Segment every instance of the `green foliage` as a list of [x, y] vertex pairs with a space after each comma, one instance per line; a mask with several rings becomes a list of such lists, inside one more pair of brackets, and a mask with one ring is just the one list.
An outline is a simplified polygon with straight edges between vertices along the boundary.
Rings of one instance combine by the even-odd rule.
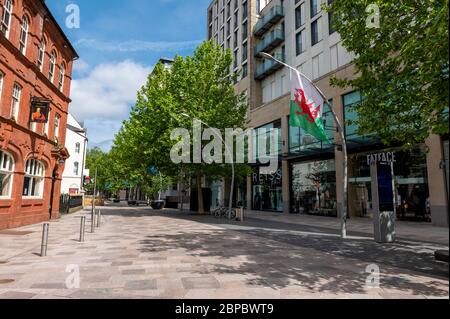
[[[365, 99], [356, 109], [359, 114], [359, 134], [377, 133], [385, 143], [398, 142], [409, 146], [422, 142], [430, 133], [441, 134], [448, 133], [449, 77], [449, 67], [448, 0], [340, 0], [332, 2], [328, 10], [334, 14], [334, 27], [341, 36], [345, 48], [356, 55], [354, 62], [358, 76], [353, 79], [333, 79], [332, 84], [344, 87], [349, 86], [361, 91]], [[365, 11], [369, 4], [376, 4], [380, 10], [380, 28], [367, 28], [366, 21], [370, 14]]]
[[[197, 118], [213, 127], [221, 129], [243, 127], [245, 118], [246, 108], [243, 97], [235, 94], [233, 82], [234, 77], [229, 75], [232, 58], [230, 51], [224, 52], [212, 41], [208, 41], [196, 49], [193, 56], [184, 58], [179, 56], [175, 58], [172, 66], [169, 70], [161, 64], [156, 65], [153, 71], [149, 76], [146, 83], [138, 93], [137, 101], [131, 112], [130, 117], [123, 125], [116, 137], [112, 152], [114, 158], [121, 166], [127, 176], [145, 177], [150, 190], [154, 192], [158, 188], [159, 176], [152, 177], [147, 174], [149, 167], [154, 167], [163, 174], [164, 179], [169, 178], [173, 181], [178, 180], [181, 168], [185, 174], [195, 176], [199, 173], [211, 177], [229, 176], [230, 170], [229, 165], [213, 164], [215, 165], [193, 164], [174, 165], [170, 158], [170, 151], [176, 142], [170, 139], [171, 132], [177, 128], [186, 128], [192, 132], [192, 119]], [[188, 114], [191, 119], [182, 116], [183, 112]], [[239, 169], [243, 174], [247, 174], [244, 169]]]

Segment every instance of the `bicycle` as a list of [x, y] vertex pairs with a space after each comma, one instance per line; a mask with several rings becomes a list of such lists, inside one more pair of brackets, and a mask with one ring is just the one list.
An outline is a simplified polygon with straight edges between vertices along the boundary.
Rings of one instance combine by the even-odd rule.
[[231, 210], [231, 214], [230, 215], [229, 207], [226, 207], [222, 205], [220, 206], [219, 206], [213, 210], [212, 211], [212, 215], [214, 215], [214, 217], [219, 218], [225, 217], [229, 219], [235, 219], [236, 217], [236, 211], [234, 208]]

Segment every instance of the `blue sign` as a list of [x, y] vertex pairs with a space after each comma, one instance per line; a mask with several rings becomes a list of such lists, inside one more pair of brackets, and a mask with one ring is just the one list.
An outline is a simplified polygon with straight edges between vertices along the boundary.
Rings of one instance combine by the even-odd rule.
[[147, 173], [151, 175], [155, 175], [158, 174], [158, 170], [155, 168], [157, 167], [151, 166], [147, 169]]

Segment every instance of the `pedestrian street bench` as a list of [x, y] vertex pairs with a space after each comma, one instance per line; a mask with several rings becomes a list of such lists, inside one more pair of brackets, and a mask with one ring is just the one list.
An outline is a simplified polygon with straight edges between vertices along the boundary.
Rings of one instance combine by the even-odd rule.
[[449, 251], [441, 250], [435, 252], [435, 258], [436, 260], [449, 263]]

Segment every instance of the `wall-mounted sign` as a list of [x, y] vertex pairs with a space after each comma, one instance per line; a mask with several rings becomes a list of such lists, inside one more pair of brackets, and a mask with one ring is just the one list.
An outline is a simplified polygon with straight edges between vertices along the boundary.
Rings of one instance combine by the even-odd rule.
[[50, 101], [46, 99], [36, 98], [32, 98], [31, 103], [31, 117], [30, 121], [33, 123], [46, 123], [48, 122], [48, 118], [50, 107]]
[[384, 152], [380, 153], [372, 154], [367, 155], [367, 163], [369, 166], [372, 165], [379, 163], [387, 164], [391, 164], [396, 162], [395, 153], [393, 152]]

